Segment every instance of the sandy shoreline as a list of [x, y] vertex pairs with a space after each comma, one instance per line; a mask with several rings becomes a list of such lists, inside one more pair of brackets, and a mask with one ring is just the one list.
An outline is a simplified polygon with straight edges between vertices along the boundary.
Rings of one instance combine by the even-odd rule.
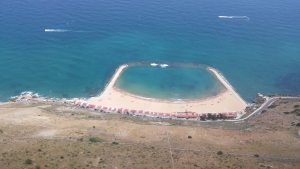
[[243, 111], [246, 107], [233, 95], [228, 90], [214, 97], [205, 100], [193, 101], [173, 101], [175, 102], [167, 101], [147, 100], [135, 97], [119, 91], [113, 88], [111, 88], [108, 94], [104, 97], [94, 97], [87, 100], [87, 102], [92, 104], [111, 107], [118, 108], [124, 108], [140, 110], [149, 111], [166, 112], [164, 113], [179, 112], [190, 111], [200, 113], [217, 113], [222, 112]]
[[91, 104], [116, 108], [123, 108], [148, 111], [166, 112], [164, 113], [179, 112], [190, 111], [200, 113], [211, 113], [230, 112], [235, 111], [240, 112], [244, 110], [247, 105], [243, 99], [239, 96], [228, 82], [218, 72], [218, 71], [212, 68], [208, 68], [226, 88], [226, 90], [216, 96], [205, 99], [197, 100], [163, 100], [157, 99], [145, 98], [131, 94], [116, 88], [114, 86], [117, 79], [128, 65], [121, 65], [113, 76], [103, 92], [99, 96], [93, 97], [88, 99], [87, 102]]

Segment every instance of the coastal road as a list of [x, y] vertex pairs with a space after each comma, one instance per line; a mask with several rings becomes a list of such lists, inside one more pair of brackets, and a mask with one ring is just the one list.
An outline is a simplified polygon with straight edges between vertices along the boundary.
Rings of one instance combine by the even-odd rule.
[[257, 109], [247, 117], [242, 119], [230, 120], [224, 120], [208, 121], [200, 121], [203, 122], [242, 122], [247, 121], [254, 116], [261, 113], [264, 110], [274, 102], [278, 100], [300, 100], [300, 97], [273, 97], [275, 98], [271, 98], [266, 101], [262, 106]]
[[256, 110], [251, 114], [247, 117], [243, 119], [239, 119], [243, 121], [248, 121], [249, 119], [257, 114], [259, 114], [274, 102], [278, 100], [282, 100], [280, 99], [287, 100], [300, 100], [300, 97], [274, 97], [276, 98], [272, 98], [266, 101], [261, 107]]

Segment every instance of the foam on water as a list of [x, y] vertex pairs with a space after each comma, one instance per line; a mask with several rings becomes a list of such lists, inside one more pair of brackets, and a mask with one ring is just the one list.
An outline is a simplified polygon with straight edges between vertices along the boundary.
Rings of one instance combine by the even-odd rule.
[[244, 19], [248, 21], [251, 19], [247, 16], [218, 16], [218, 18], [223, 19]]
[[62, 29], [45, 29], [45, 32], [66, 32], [70, 30]]

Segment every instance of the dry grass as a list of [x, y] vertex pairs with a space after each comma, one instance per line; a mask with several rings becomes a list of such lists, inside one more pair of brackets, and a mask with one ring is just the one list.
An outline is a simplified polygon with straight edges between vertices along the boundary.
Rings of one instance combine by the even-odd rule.
[[[263, 167], [268, 168], [300, 168], [300, 144], [298, 140], [297, 132], [300, 128], [292, 125], [291, 123], [300, 121], [299, 117], [294, 114], [286, 114], [282, 112], [294, 110], [294, 105], [299, 105], [299, 102], [291, 102], [285, 103], [277, 102], [278, 106], [269, 110], [265, 113], [255, 117], [247, 123], [203, 123], [188, 121], [180, 121], [119, 115], [95, 113], [81, 109], [59, 105], [37, 104], [13, 104], [0, 106], [0, 128], [3, 132], [0, 136], [0, 165], [4, 168], [35, 168], [39, 166], [43, 168], [149, 168], [172, 168], [172, 160], [169, 149], [170, 144], [175, 168], [258, 168]], [[89, 142], [92, 137], [101, 139], [101, 142]], [[26, 159], [32, 160], [32, 164], [25, 164]], [[218, 155], [217, 151], [222, 151], [223, 155]], [[260, 157], [254, 157], [256, 153]]]

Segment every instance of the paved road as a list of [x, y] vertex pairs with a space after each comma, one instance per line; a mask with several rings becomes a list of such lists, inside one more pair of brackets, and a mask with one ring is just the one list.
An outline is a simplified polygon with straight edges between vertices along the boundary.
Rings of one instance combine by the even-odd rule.
[[274, 102], [281, 99], [286, 100], [300, 100], [300, 97], [273, 97], [275, 98], [271, 98], [264, 103], [261, 107], [256, 110], [247, 117], [242, 119], [232, 120], [224, 120], [208, 121], [202, 121], [205, 122], [240, 122], [247, 121], [251, 118], [257, 114], [259, 114]]

